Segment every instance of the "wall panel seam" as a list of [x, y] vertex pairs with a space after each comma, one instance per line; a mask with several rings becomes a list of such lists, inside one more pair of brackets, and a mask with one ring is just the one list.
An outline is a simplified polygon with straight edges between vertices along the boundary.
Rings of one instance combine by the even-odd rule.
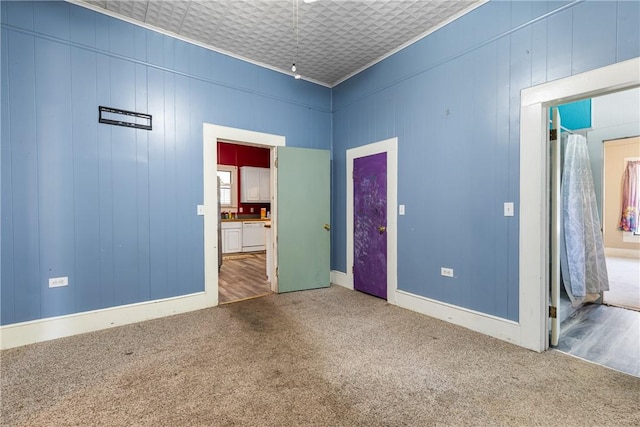
[[[9, 123], [3, 123], [2, 126], [8, 126], [7, 130], [9, 137], [10, 158], [10, 167], [11, 203], [11, 221], [12, 225], [11, 236], [12, 241], [11, 242], [12, 279], [11, 283], [12, 293], [12, 320], [15, 320], [16, 316], [15, 303], [16, 299], [15, 294], [15, 224], [14, 226], [15, 212], [14, 194], [13, 187], [15, 181], [13, 175], [15, 168], [13, 162], [14, 158], [12, 145], [13, 141], [11, 130], [12, 117], [10, 105], [12, 105], [10, 96], [11, 78], [9, 62], [6, 67], [7, 94], [6, 92], [7, 104], [5, 107]], [[7, 52], [7, 60], [10, 56], [10, 44], [8, 40], [8, 32], [3, 35], [7, 38], [6, 44]], [[0, 275], [0, 277], [0, 283], [2, 280]]]
[[41, 169], [40, 164], [40, 151], [39, 146], [38, 123], [37, 98], [38, 90], [38, 80], [36, 71], [37, 65], [36, 43], [34, 38], [33, 43], [33, 65], [34, 63], [33, 78], [34, 84], [33, 99], [34, 129], [36, 150], [35, 148], [36, 164], [37, 170], [35, 171], [36, 195], [35, 197], [37, 202], [36, 213], [37, 211], [38, 237], [38, 247], [37, 254], [38, 264], [37, 273], [38, 281], [36, 284], [38, 290], [39, 304], [39, 310], [37, 318], [41, 318], [43, 309], [42, 304], [43, 296], [41, 270], [41, 228], [40, 219], [41, 215], [40, 210], [40, 173]]
[[[78, 295], [79, 289], [77, 285], [78, 279], [77, 269], [78, 271], [77, 248], [78, 243], [77, 240], [76, 201], [76, 182], [75, 159], [76, 149], [74, 135], [76, 127], [72, 125], [71, 128], [71, 156], [72, 192], [71, 191], [73, 211], [72, 209], [73, 223], [73, 270], [72, 283], [73, 303], [74, 311], [77, 311], [78, 307]], [[69, 74], [70, 86], [69, 90], [70, 106], [69, 117], [74, 117], [73, 112], [74, 108], [73, 101], [73, 55], [70, 49], [69, 54]]]

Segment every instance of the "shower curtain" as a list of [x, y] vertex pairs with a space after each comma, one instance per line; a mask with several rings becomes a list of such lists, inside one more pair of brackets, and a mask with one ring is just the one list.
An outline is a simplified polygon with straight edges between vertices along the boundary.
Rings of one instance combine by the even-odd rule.
[[603, 242], [587, 145], [585, 137], [573, 134], [568, 136], [564, 157], [561, 187], [562, 199], [561, 258], [561, 273], [564, 286], [574, 307], [582, 303], [596, 300], [602, 291], [609, 290], [608, 277]]
[[640, 201], [638, 198], [638, 187], [640, 184], [640, 161], [629, 161], [626, 166], [623, 178], [622, 203], [622, 210], [621, 219], [619, 225], [620, 230], [628, 232], [638, 232], [638, 221], [640, 213]]

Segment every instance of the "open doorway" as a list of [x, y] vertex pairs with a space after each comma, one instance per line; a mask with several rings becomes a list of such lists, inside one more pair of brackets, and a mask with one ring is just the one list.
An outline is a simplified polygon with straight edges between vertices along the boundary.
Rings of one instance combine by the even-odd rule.
[[[276, 157], [275, 148], [285, 146], [285, 137], [281, 136], [204, 123], [203, 128], [203, 155], [204, 241], [205, 273], [205, 292], [215, 298], [215, 305], [232, 300], [239, 300], [259, 294], [278, 291], [278, 277], [271, 273], [277, 264], [277, 240], [272, 237], [277, 235], [277, 174], [272, 166]], [[231, 226], [230, 231], [242, 226], [242, 217], [238, 218], [239, 208], [249, 207], [249, 213], [256, 217], [246, 222], [268, 222], [260, 218], [262, 212], [256, 210], [264, 206], [251, 203], [242, 204], [241, 188], [230, 184], [238, 184], [243, 177], [231, 174], [225, 183], [219, 187], [218, 142], [234, 144], [245, 147], [254, 147], [269, 150], [269, 168], [268, 191], [270, 202], [270, 227], [266, 228], [262, 225], [260, 232], [266, 233], [265, 247], [255, 251], [249, 250], [242, 252], [242, 230], [229, 234], [227, 244], [234, 247], [226, 254], [228, 258], [225, 263], [223, 251], [223, 227], [225, 223]], [[252, 291], [236, 291], [220, 299], [220, 287], [242, 281], [242, 275], [249, 281], [254, 277], [259, 279], [261, 285]], [[220, 171], [237, 169], [237, 165], [228, 165]], [[256, 253], [255, 259], [241, 256]], [[229, 164], [229, 159], [223, 161]], [[258, 184], [258, 198], [260, 189]], [[252, 214], [251, 207], [255, 208]], [[233, 200], [234, 195], [238, 200]]]
[[549, 160], [548, 131], [549, 110], [551, 106], [640, 87], [640, 57], [628, 60], [525, 89], [521, 92], [520, 129], [520, 178], [519, 247], [519, 327], [518, 344], [537, 351], [543, 351], [549, 348], [549, 326], [551, 310], [549, 306], [549, 240], [550, 210], [548, 198], [549, 186], [548, 166]]
[[[626, 163], [640, 156], [640, 145], [634, 144], [640, 131], [640, 92], [638, 88], [586, 99], [590, 107], [583, 113], [589, 116], [582, 125], [568, 124], [563, 119], [562, 136], [556, 139], [561, 149], [551, 151], [551, 164], [556, 164], [554, 157], [561, 156], [560, 167], [562, 173], [561, 240], [566, 246], [569, 256], [562, 257], [562, 275], [559, 304], [551, 303], [556, 306], [559, 325], [555, 331], [552, 318], [551, 341], [560, 351], [640, 377], [640, 342], [637, 331], [640, 327], [640, 313], [627, 310], [640, 304], [640, 243], [625, 242], [620, 228], [622, 184]], [[592, 183], [581, 188], [579, 200], [567, 198], [566, 182], [575, 181], [577, 176], [562, 169], [575, 162], [575, 156], [583, 156], [568, 147], [577, 142], [581, 143], [587, 162], [588, 175], [593, 175]], [[567, 279], [567, 263], [575, 263], [574, 268], [584, 273], [587, 294], [581, 299], [572, 295], [573, 277]], [[572, 256], [568, 249], [570, 241], [584, 238], [585, 243], [583, 256]], [[570, 214], [575, 209], [586, 222], [578, 227], [569, 225], [576, 217]], [[558, 258], [551, 256], [552, 285]], [[589, 236], [600, 238], [599, 248], [589, 244]], [[590, 207], [567, 206], [567, 202], [580, 205], [590, 199]], [[558, 184], [552, 179], [550, 192], [553, 196]], [[554, 246], [553, 221], [550, 245]], [[557, 107], [569, 110], [570, 104]], [[586, 169], [579, 169], [580, 175], [585, 175]], [[593, 213], [593, 224], [587, 219]], [[622, 111], [632, 114], [615, 114]], [[554, 204], [551, 200], [552, 212]]]
[[238, 142], [217, 140], [217, 173], [219, 181], [218, 196], [220, 208], [218, 297], [220, 305], [268, 295], [272, 293], [270, 281], [266, 267], [267, 263], [266, 249], [271, 227], [271, 148], [244, 144]]
[[205, 294], [212, 306], [219, 305], [219, 272], [221, 224], [220, 209], [218, 205], [217, 142], [224, 141], [260, 147], [270, 148], [271, 228], [264, 233], [272, 240], [266, 242], [266, 270], [272, 292], [279, 293], [329, 287], [330, 280], [330, 151], [326, 150], [295, 147], [285, 147], [285, 136], [276, 135], [204, 123], [203, 128], [203, 206], [198, 208], [204, 216], [204, 258]]

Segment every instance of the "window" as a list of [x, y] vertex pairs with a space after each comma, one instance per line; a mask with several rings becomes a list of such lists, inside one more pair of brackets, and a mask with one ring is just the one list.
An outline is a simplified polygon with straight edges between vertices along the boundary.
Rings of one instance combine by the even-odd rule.
[[224, 208], [237, 208], [237, 166], [218, 165], [217, 170], [217, 174], [220, 184], [220, 205]]
[[619, 229], [623, 231], [623, 242], [635, 243], [640, 241], [638, 238], [640, 235], [640, 161], [638, 158], [625, 158], [625, 170], [623, 175], [622, 194], [622, 211]]

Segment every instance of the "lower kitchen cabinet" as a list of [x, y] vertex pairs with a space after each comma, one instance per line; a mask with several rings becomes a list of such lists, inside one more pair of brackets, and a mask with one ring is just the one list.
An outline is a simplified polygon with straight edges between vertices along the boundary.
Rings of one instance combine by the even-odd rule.
[[222, 253], [234, 253], [242, 251], [242, 222], [224, 222], [221, 224], [222, 238]]

